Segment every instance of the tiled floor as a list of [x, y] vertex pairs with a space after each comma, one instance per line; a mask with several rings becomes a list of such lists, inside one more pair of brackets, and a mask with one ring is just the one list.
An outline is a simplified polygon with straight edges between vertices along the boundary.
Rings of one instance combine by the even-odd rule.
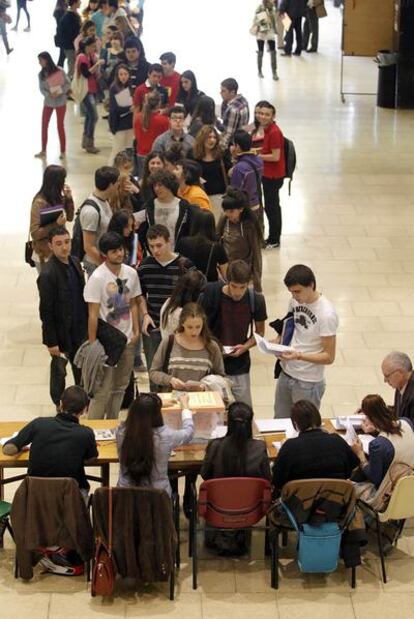
[[[271, 319], [284, 313], [288, 296], [282, 282], [285, 271], [295, 262], [305, 262], [315, 269], [319, 287], [336, 304], [341, 320], [336, 363], [327, 369], [328, 386], [321, 411], [327, 416], [352, 412], [366, 393], [380, 393], [390, 400], [393, 393], [381, 382], [380, 363], [384, 354], [395, 347], [414, 354], [414, 290], [411, 282], [414, 269], [414, 181], [413, 112], [377, 109], [374, 97], [349, 97], [344, 105], [339, 99], [340, 13], [327, 2], [329, 17], [321, 22], [321, 54], [279, 60], [280, 82], [270, 80], [269, 59], [265, 58], [265, 80], [256, 79], [254, 41], [247, 32], [257, 0], [233, 0], [204, 2], [147, 0], [144, 39], [148, 58], [156, 60], [159, 53], [171, 48], [178, 53], [178, 70], [193, 69], [199, 78], [199, 87], [219, 101], [219, 82], [232, 74], [239, 79], [241, 91], [252, 103], [264, 97], [276, 102], [280, 127], [296, 143], [298, 166], [290, 197], [282, 190], [284, 232], [281, 249], [264, 254], [265, 290]], [[184, 561], [178, 577], [177, 600], [172, 603], [165, 598], [166, 587], [141, 589], [136, 596], [125, 586], [113, 601], [91, 600], [83, 579], [61, 579], [37, 573], [30, 585], [13, 580], [11, 543], [0, 554], [0, 617], [29, 615], [34, 619], [66, 617], [179, 617], [200, 618], [295, 617], [380, 618], [408, 619], [414, 615], [414, 530], [409, 528], [388, 562], [389, 584], [381, 585], [375, 546], [369, 548], [358, 576], [358, 587], [352, 594], [343, 570], [328, 577], [299, 575], [291, 546], [284, 563], [280, 590], [277, 594], [269, 588], [269, 573], [263, 561], [261, 537], [256, 538], [251, 558], [235, 561], [206, 558], [200, 562], [200, 589], [193, 593], [189, 565]], [[48, 394], [48, 356], [41, 344], [34, 271], [23, 263], [23, 246], [28, 229], [30, 202], [41, 181], [42, 163], [32, 157], [39, 150], [41, 101], [37, 88], [37, 53], [45, 49], [53, 51], [53, 0], [29, 3], [33, 18], [32, 33], [11, 33], [10, 40], [16, 51], [7, 59], [0, 48], [0, 178], [1, 209], [0, 214], [0, 419], [26, 419], [53, 413]], [[77, 204], [90, 192], [93, 169], [107, 162], [111, 142], [104, 121], [99, 121], [97, 141], [101, 154], [85, 156], [79, 147], [82, 124], [70, 106], [67, 113], [68, 145], [68, 176]], [[256, 416], [271, 416], [274, 385], [271, 360], [254, 352], [252, 375]], [[375, 91], [376, 68], [371, 59], [346, 59], [346, 90]], [[49, 163], [58, 163], [58, 147], [53, 118], [50, 133]], [[10, 499], [14, 487], [7, 488]]]

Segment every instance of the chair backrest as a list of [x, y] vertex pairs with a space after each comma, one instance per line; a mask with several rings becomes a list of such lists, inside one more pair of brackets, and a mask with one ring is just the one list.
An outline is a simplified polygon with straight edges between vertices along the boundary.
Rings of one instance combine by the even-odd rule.
[[385, 511], [378, 514], [381, 521], [406, 519], [414, 516], [414, 475], [409, 475], [399, 479], [393, 490], [387, 507]]
[[271, 483], [265, 479], [249, 477], [215, 478], [204, 482], [200, 486], [198, 502], [198, 513], [201, 518], [205, 519], [206, 523], [215, 527], [232, 529], [249, 527], [255, 524], [266, 515], [271, 503]]
[[[113, 554], [117, 570], [123, 577], [138, 578], [146, 582], [152, 582], [167, 580], [174, 565], [176, 534], [173, 520], [171, 499], [165, 491], [151, 488], [141, 487], [119, 488], [112, 488]], [[98, 488], [94, 493], [92, 501], [94, 529], [95, 537], [100, 538], [107, 544], [108, 540], [108, 508], [109, 488]]]

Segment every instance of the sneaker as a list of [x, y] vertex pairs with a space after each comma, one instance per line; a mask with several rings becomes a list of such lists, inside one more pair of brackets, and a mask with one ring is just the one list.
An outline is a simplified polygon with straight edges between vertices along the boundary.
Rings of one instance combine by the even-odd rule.
[[43, 151], [43, 150], [39, 152], [34, 155], [35, 158], [42, 158], [40, 159], [46, 158], [46, 151]]
[[267, 251], [269, 249], [279, 248], [280, 246], [280, 242], [272, 242], [268, 240], [266, 242], [266, 247]]
[[59, 159], [64, 160], [62, 159], [66, 159], [66, 154], [65, 152], [61, 152], [59, 156]]
[[24, 32], [30, 32], [31, 30], [30, 26], [27, 26], [24, 30]]
[[84, 565], [72, 565], [63, 559], [62, 555], [54, 554], [52, 555], [55, 560], [53, 560], [49, 557], [43, 557], [38, 563], [44, 568], [46, 572], [52, 573], [57, 575], [68, 576], [79, 576], [84, 574]]
[[17, 28], [19, 27], [15, 26], [9, 30], [13, 31], [17, 31], [19, 29]]

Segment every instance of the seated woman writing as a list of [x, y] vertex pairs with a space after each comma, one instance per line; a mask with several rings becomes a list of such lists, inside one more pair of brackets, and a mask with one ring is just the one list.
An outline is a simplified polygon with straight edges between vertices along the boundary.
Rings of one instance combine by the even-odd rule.
[[183, 394], [179, 397], [182, 408], [182, 429], [174, 430], [164, 424], [161, 411], [162, 403], [160, 397], [150, 392], [138, 396], [130, 407], [126, 421], [121, 423], [116, 430], [117, 447], [120, 464], [120, 471], [117, 485], [121, 487], [140, 486], [149, 486], [159, 489], [164, 490], [171, 496], [171, 488], [168, 476], [168, 462], [173, 449], [188, 442], [192, 439], [194, 431], [192, 413], [188, 408], [188, 395]]
[[349, 479], [354, 468], [358, 466], [358, 458], [342, 437], [336, 434], [331, 434], [323, 430], [321, 416], [314, 404], [306, 400], [300, 400], [293, 405], [291, 412], [291, 418], [293, 426], [300, 433], [297, 438], [288, 439], [282, 446], [279, 452], [274, 465], [272, 482], [277, 496], [285, 484], [292, 480], [319, 478], [340, 479]]
[[[256, 477], [270, 480], [271, 475], [266, 445], [264, 441], [252, 438], [252, 430], [253, 410], [247, 404], [240, 402], [235, 402], [228, 408], [228, 429], [225, 437], [212, 440], [208, 445], [201, 471], [201, 475], [204, 480], [227, 477]], [[242, 555], [248, 551], [248, 538], [245, 531], [237, 531], [219, 532], [211, 528], [206, 531], [206, 545], [223, 555]]]
[[395, 419], [392, 412], [386, 405], [383, 399], [378, 395], [367, 395], [362, 401], [361, 412], [366, 416], [362, 423], [362, 428], [365, 433], [376, 434], [376, 438], [369, 443], [368, 458], [365, 456], [361, 440], [356, 441], [352, 447], [359, 460], [359, 472], [352, 478], [360, 483], [356, 483], [356, 492], [365, 501], [369, 502], [374, 498], [392, 463], [402, 463], [414, 469], [414, 426], [413, 421], [407, 418]]

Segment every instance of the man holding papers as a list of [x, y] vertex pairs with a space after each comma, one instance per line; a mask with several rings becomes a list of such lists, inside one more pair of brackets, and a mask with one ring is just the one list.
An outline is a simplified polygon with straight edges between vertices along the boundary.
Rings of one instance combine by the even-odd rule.
[[293, 351], [279, 354], [281, 361], [281, 372], [278, 379], [275, 398], [274, 415], [279, 418], [290, 417], [292, 405], [299, 400], [307, 400], [313, 403], [319, 409], [322, 397], [325, 391], [324, 366], [334, 362], [336, 349], [336, 333], [338, 326], [338, 316], [331, 302], [317, 291], [315, 275], [310, 268], [304, 265], [295, 265], [289, 269], [283, 281], [292, 295], [287, 312], [293, 312], [294, 328], [290, 345]]

